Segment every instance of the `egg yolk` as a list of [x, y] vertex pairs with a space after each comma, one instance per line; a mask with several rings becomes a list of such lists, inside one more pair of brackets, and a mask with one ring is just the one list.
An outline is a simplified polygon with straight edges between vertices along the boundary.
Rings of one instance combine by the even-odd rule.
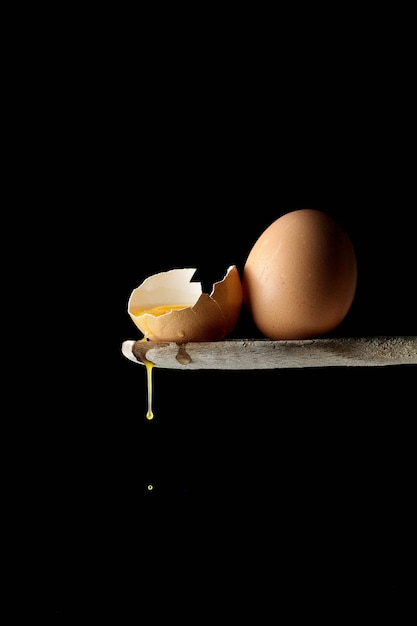
[[148, 309], [139, 311], [135, 311], [133, 314], [136, 316], [141, 316], [145, 314], [149, 314], [155, 316], [160, 316], [170, 312], [174, 310], [180, 310], [186, 308], [192, 305], [161, 305]]
[[148, 409], [145, 417], [149, 420], [152, 420], [154, 416], [152, 406], [152, 391], [153, 393], [152, 384], [152, 377], [153, 379], [152, 373], [154, 365], [152, 362], [146, 360], [145, 364], [147, 372], [147, 378], [148, 400]]
[[[152, 420], [154, 418], [153, 407], [153, 371], [154, 363], [143, 357], [143, 362], [146, 368], [147, 376], [147, 399], [148, 406], [146, 416], [147, 420]], [[190, 307], [191, 305], [181, 304], [183, 305], [161, 305], [148, 309], [132, 312], [136, 316], [141, 316], [147, 314], [155, 316], [160, 316], [170, 312], [179, 310]], [[148, 338], [144, 337], [139, 341], [146, 342]]]
[[[153, 407], [153, 370], [154, 364], [145, 358], [144, 362], [147, 374], [147, 397], [148, 407], [146, 417], [149, 421], [154, 418]], [[186, 308], [191, 305], [160, 305], [153, 308], [135, 312], [134, 315], [139, 316], [146, 314], [150, 314], [154, 316], [160, 316], [174, 310], [180, 310]], [[140, 340], [143, 342], [147, 341], [146, 336]]]
[[[145, 358], [143, 358], [143, 362], [146, 368], [147, 380], [147, 392], [148, 390], [147, 401], [148, 403], [146, 417], [148, 420], [152, 420], [154, 416], [152, 404], [153, 390], [153, 371], [154, 363], [153, 363]], [[140, 341], [146, 343], [147, 340], [144, 336]]]

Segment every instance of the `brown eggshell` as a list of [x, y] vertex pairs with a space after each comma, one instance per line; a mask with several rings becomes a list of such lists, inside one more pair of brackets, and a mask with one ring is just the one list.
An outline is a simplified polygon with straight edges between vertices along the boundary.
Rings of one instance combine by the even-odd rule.
[[[174, 342], [178, 343], [212, 341], [221, 340], [231, 333], [238, 321], [243, 301], [243, 296], [241, 280], [236, 266], [232, 265], [228, 268], [223, 280], [214, 283], [211, 295], [202, 292], [201, 283], [191, 281], [195, 268], [172, 269], [149, 277], [131, 293], [128, 303], [128, 312], [135, 325], [140, 329], [146, 339], [158, 342]], [[172, 310], [161, 315], [155, 315], [145, 312], [155, 307], [165, 305], [185, 305], [181, 310]]]
[[313, 338], [333, 331], [346, 316], [353, 302], [357, 283], [357, 262], [354, 248], [350, 237], [332, 217], [322, 211], [310, 209], [300, 209], [285, 214], [272, 223], [260, 236], [250, 251], [245, 264], [242, 276], [243, 300], [256, 326], [268, 339], [279, 340]]

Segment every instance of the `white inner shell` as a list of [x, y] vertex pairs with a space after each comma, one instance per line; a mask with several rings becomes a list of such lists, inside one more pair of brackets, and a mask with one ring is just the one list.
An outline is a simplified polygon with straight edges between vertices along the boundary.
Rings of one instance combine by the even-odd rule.
[[142, 284], [133, 291], [129, 300], [128, 307], [132, 312], [148, 310], [158, 306], [175, 305], [183, 305], [192, 307], [198, 300], [202, 293], [202, 286], [200, 282], [190, 282], [197, 268], [181, 268], [171, 270], [153, 275], [144, 280]]

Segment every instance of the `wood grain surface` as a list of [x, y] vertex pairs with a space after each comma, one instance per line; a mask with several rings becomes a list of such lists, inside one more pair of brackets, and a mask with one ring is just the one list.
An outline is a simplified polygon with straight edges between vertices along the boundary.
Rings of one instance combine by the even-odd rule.
[[328, 338], [283, 341], [239, 339], [214, 342], [192, 342], [186, 344], [168, 343], [161, 343], [127, 340], [122, 343], [122, 354], [134, 363], [143, 364], [150, 362], [156, 367], [169, 369], [242, 370], [255, 370], [285, 368], [340, 367], [353, 366], [366, 367], [417, 365], [417, 336], [376, 336], [374, 337]]

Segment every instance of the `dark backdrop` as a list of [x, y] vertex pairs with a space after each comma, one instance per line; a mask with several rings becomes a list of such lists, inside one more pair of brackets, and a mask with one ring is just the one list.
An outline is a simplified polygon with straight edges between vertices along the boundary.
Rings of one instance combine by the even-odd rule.
[[[338, 596], [343, 607], [364, 598], [370, 611], [375, 603], [402, 605], [412, 587], [408, 568], [413, 534], [415, 367], [282, 370], [256, 372], [154, 371], [154, 421], [146, 421], [146, 370], [122, 357], [121, 342], [140, 337], [126, 311], [129, 293], [151, 273], [191, 265], [208, 290], [232, 263], [241, 271], [252, 244], [271, 222], [289, 210], [308, 206], [329, 212], [343, 225], [352, 238], [358, 256], [358, 289], [351, 311], [336, 332], [342, 336], [416, 335], [415, 175], [411, 163], [416, 140], [409, 131], [410, 107], [409, 80], [388, 64], [351, 67], [342, 54], [336, 68], [326, 66], [326, 55], [309, 64], [309, 55], [300, 57], [297, 72], [288, 69], [282, 56], [260, 47], [255, 64], [251, 54], [213, 58], [211, 45], [196, 58], [186, 54], [142, 61], [139, 70], [111, 51], [73, 76], [71, 59], [54, 71], [54, 99], [32, 121], [27, 159], [38, 166], [24, 181], [32, 200], [19, 228], [25, 231], [24, 299], [37, 306], [31, 324], [28, 385], [18, 402], [29, 406], [18, 418], [15, 468], [23, 480], [16, 496], [21, 545], [26, 546], [25, 564], [28, 580], [41, 582], [34, 601], [62, 613], [78, 613], [84, 601], [91, 612], [120, 607], [119, 596], [129, 605], [158, 606], [181, 572], [180, 589], [171, 599], [180, 611], [191, 596], [207, 609], [226, 597], [230, 607], [253, 600], [254, 606], [290, 595], [316, 602], [321, 615], [329, 598]], [[232, 336], [251, 339], [257, 333], [244, 313]], [[264, 592], [253, 594], [260, 578]], [[209, 593], [201, 576], [210, 576]], [[27, 333], [27, 317], [22, 320], [22, 334]], [[50, 89], [51, 74], [47, 72], [45, 89]]]
[[[76, 332], [70, 331], [58, 364], [51, 364], [59, 401], [29, 429], [39, 446], [36, 498], [48, 513], [44, 522], [53, 536], [52, 571], [74, 561], [84, 585], [82, 592], [56, 585], [64, 606], [72, 607], [94, 576], [111, 587], [116, 583], [112, 565], [138, 567], [146, 550], [146, 571], [139, 576], [166, 577], [169, 586], [184, 558], [189, 576], [202, 563], [211, 564], [223, 586], [230, 584], [222, 567], [244, 571], [249, 557], [259, 569], [268, 555], [287, 560], [280, 573], [292, 591], [292, 575], [300, 585], [297, 562], [303, 562], [304, 586], [319, 585], [354, 598], [383, 596], [394, 604], [409, 594], [408, 556], [414, 517], [411, 505], [415, 473], [414, 430], [416, 367], [223, 372], [154, 370], [154, 421], [146, 421], [146, 371], [124, 358], [120, 351], [123, 340], [140, 338], [126, 311], [130, 291], [150, 274], [174, 267], [193, 266], [208, 289], [232, 262], [241, 270], [250, 247], [266, 226], [289, 209], [307, 206], [328, 211], [348, 230], [357, 251], [359, 274], [357, 295], [349, 314], [335, 333], [344, 336], [389, 335], [416, 335], [415, 252], [411, 203], [402, 186], [400, 172], [390, 179], [390, 160], [368, 176], [358, 175], [355, 155], [344, 161], [344, 174], [336, 167], [311, 168], [277, 162], [266, 171], [253, 150], [226, 158], [212, 146], [207, 156], [201, 148], [174, 168], [156, 165], [148, 178], [141, 159], [127, 172], [119, 166], [107, 194], [99, 193], [103, 208], [79, 249], [76, 239], [71, 249], [85, 267], [77, 270], [70, 300], [76, 309]], [[232, 336], [244, 339], [258, 336], [244, 313]], [[165, 550], [171, 555], [162, 573], [154, 551]], [[59, 336], [66, 338], [66, 321], [62, 321]], [[317, 566], [325, 568], [317, 581]]]

